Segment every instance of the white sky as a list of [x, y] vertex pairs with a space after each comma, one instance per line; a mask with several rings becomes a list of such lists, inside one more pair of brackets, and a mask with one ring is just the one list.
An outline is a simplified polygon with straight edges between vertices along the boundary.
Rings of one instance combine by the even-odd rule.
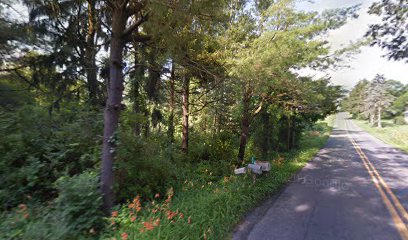
[[[382, 57], [386, 52], [377, 47], [363, 47], [360, 52], [345, 62], [351, 68], [345, 68], [325, 73], [307, 71], [309, 75], [314, 75], [318, 77], [328, 74], [332, 77], [333, 84], [342, 85], [349, 89], [355, 85], [360, 80], [364, 78], [371, 80], [377, 74], [383, 74], [388, 78], [398, 80], [408, 85], [408, 65], [403, 62], [388, 61], [386, 57]], [[337, 49], [348, 44], [352, 41], [354, 42], [359, 38], [363, 37], [368, 28], [368, 25], [379, 21], [378, 17], [367, 14], [368, 8], [375, 0], [315, 0], [313, 3], [309, 1], [303, 1], [297, 4], [297, 8], [308, 11], [322, 11], [326, 9], [346, 7], [352, 6], [358, 4], [362, 4], [359, 14], [359, 19], [352, 20], [342, 27], [331, 32], [328, 37], [328, 41], [333, 49]]]

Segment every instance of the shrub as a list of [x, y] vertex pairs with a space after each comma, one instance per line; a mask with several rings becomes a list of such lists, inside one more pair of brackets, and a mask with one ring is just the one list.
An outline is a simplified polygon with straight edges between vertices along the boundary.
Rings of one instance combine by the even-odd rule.
[[169, 155], [164, 144], [166, 139], [164, 136], [151, 134], [153, 135], [143, 139], [136, 137], [132, 134], [128, 134], [121, 132], [119, 135], [117, 154], [114, 165], [116, 182], [115, 189], [118, 202], [124, 202], [130, 196], [134, 196], [139, 195], [143, 198], [159, 193], [164, 193], [168, 187], [176, 185], [178, 172], [183, 171], [183, 168], [177, 168], [177, 164]]
[[71, 177], [62, 177], [57, 181], [58, 197], [47, 206], [20, 204], [14, 210], [2, 213], [0, 224], [0, 239], [24, 239], [28, 240], [53, 239], [67, 240], [72, 239], [83, 239], [96, 238], [99, 231], [103, 228], [104, 224], [103, 215], [100, 209], [101, 203], [101, 198], [98, 189], [98, 178], [96, 174], [89, 172]]
[[30, 198], [36, 201], [49, 201], [56, 197], [56, 191], [54, 183], [59, 177], [66, 175], [72, 176], [93, 168], [99, 163], [99, 136], [102, 124], [100, 120], [99, 113], [90, 111], [79, 106], [73, 106], [55, 113], [51, 117], [46, 109], [42, 107], [24, 106], [13, 112], [0, 112], [0, 154], [1, 158], [0, 165], [0, 208], [9, 209]]
[[103, 213], [100, 208], [102, 203], [101, 199], [101, 195], [99, 191], [99, 178], [95, 173], [89, 172], [83, 172], [85, 173], [71, 177], [66, 177], [60, 178], [57, 182], [58, 196], [55, 201], [56, 205], [56, 211], [66, 224], [68, 228], [68, 235], [76, 236], [81, 235], [86, 235], [89, 231], [94, 232], [100, 230], [103, 225]]
[[398, 116], [394, 118], [394, 124], [399, 125], [403, 125], [407, 124], [404, 117], [402, 116]]

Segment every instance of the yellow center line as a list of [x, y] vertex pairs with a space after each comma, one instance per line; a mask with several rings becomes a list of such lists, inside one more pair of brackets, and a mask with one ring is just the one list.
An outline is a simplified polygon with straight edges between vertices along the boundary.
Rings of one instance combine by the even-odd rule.
[[377, 177], [382, 186], [383, 186], [388, 194], [389, 194], [395, 205], [398, 209], [407, 222], [408, 220], [408, 214], [406, 210], [398, 199], [378, 172], [377, 170], [365, 154], [362, 150], [360, 146], [357, 144], [353, 138], [351, 138], [354, 142], [358, 148], [360, 152], [361, 152], [363, 157], [371, 167], [374, 173]]
[[384, 188], [391, 197], [396, 206], [407, 220], [408, 215], [405, 209], [399, 201], [379, 174], [368, 158], [362, 150], [361, 148], [355, 141], [350, 134], [348, 130], [348, 123], [345, 119], [345, 128], [348, 136], [357, 153], [358, 153], [364, 165], [371, 177], [374, 184], [380, 193], [382, 199], [387, 208], [390, 213], [393, 220], [400, 235], [403, 240], [408, 240], [408, 231], [407, 227], [402, 220], [394, 206], [390, 200], [387, 196], [383, 189]]

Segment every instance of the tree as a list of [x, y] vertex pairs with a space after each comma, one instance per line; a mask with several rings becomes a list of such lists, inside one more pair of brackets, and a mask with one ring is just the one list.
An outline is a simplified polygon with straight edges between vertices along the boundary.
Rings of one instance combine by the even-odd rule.
[[401, 115], [403, 112], [408, 111], [408, 91], [405, 92], [405, 93], [401, 95], [393, 102], [392, 106], [392, 110], [395, 111], [396, 115]]
[[368, 36], [372, 38], [371, 45], [376, 45], [387, 50], [388, 51], [387, 55], [389, 59], [408, 61], [408, 34], [406, 30], [408, 27], [408, 11], [407, 13], [408, 3], [404, 0], [382, 0], [372, 4], [368, 13], [382, 17], [382, 22], [378, 24], [371, 24], [366, 34]]
[[[232, 26], [225, 44], [229, 46], [230, 56], [228, 60], [231, 76], [239, 82], [239, 89], [241, 93], [241, 127], [239, 153], [237, 157], [239, 162], [244, 162], [245, 150], [249, 137], [251, 123], [264, 106], [266, 98], [276, 89], [276, 85], [282, 84], [292, 77], [291, 70], [319, 63], [328, 53], [328, 48], [324, 41], [319, 40], [315, 37], [331, 29], [341, 26], [345, 21], [356, 9], [351, 8], [343, 12], [335, 11], [318, 16], [314, 13], [297, 12], [293, 6], [293, 1], [284, 0], [257, 9], [262, 12], [243, 14]], [[253, 18], [254, 14], [262, 16], [263, 22], [258, 22]], [[288, 110], [286, 115], [288, 125], [290, 125], [290, 111]]]
[[[110, 12], [110, 24], [112, 36], [110, 42], [109, 65], [109, 73], [108, 96], [106, 103], [104, 115], [104, 129], [103, 140], [102, 159], [101, 188], [103, 199], [103, 206], [105, 211], [109, 212], [114, 202], [113, 183], [113, 166], [115, 150], [117, 146], [117, 131], [120, 113], [123, 107], [122, 102], [124, 86], [123, 61], [123, 54], [124, 48], [130, 36], [141, 24], [147, 20], [147, 16], [145, 12], [147, 1], [135, 2], [131, 2], [127, 0], [107, 0], [106, 4]], [[129, 20], [132, 23], [128, 24]]]
[[[188, 107], [189, 83], [192, 70], [188, 70], [200, 52], [203, 41], [197, 40], [197, 36], [210, 33], [204, 29], [213, 23], [211, 16], [215, 13], [223, 11], [223, 1], [191, 1], [187, 0], [175, 2], [161, 1], [152, 2], [148, 1], [112, 0], [106, 0], [107, 12], [112, 35], [110, 46], [108, 97], [105, 108], [104, 121], [104, 139], [102, 155], [102, 167], [101, 186], [105, 210], [109, 210], [113, 203], [113, 164], [117, 142], [117, 132], [120, 113], [123, 107], [122, 102], [124, 87], [124, 76], [123, 69], [125, 45], [130, 41], [141, 42], [152, 39], [150, 51], [147, 55], [149, 83], [146, 89], [147, 96], [154, 99], [158, 94], [155, 87], [155, 82], [159, 82], [161, 74], [160, 64], [157, 58], [163, 46], [172, 57], [174, 61], [186, 69], [184, 77], [184, 115], [184, 151], [188, 152]], [[196, 71], [198, 66], [193, 66]]]
[[349, 96], [342, 102], [342, 106], [343, 110], [347, 111], [353, 115], [353, 117], [357, 117], [363, 113], [364, 109], [364, 105], [363, 103], [366, 96], [366, 88], [369, 83], [369, 81], [365, 79], [363, 79], [358, 82], [354, 87], [349, 94]]
[[[40, 46], [42, 47], [43, 53], [39, 56], [48, 56], [53, 65], [61, 66], [66, 69], [65, 73], [71, 75], [69, 78], [73, 81], [69, 85], [77, 85], [83, 76], [86, 80], [86, 86], [88, 102], [91, 106], [97, 107], [102, 105], [102, 101], [103, 92], [101, 84], [98, 80], [98, 74], [97, 55], [101, 47], [99, 43], [101, 39], [107, 37], [102, 30], [100, 18], [103, 18], [100, 0], [84, 0], [78, 1], [74, 0], [54, 1], [47, 0], [43, 1], [25, 1], [30, 10], [30, 19], [31, 25], [35, 30], [37, 37], [42, 39]], [[80, 72], [76, 69], [78, 61], [80, 64]]]
[[389, 107], [395, 98], [391, 93], [391, 89], [390, 86], [383, 75], [376, 75], [372, 82], [368, 86], [366, 89], [366, 95], [365, 102], [366, 110], [370, 117], [370, 121], [371, 125], [374, 125], [374, 119], [377, 115], [377, 127], [382, 129], [382, 114], [386, 107]]

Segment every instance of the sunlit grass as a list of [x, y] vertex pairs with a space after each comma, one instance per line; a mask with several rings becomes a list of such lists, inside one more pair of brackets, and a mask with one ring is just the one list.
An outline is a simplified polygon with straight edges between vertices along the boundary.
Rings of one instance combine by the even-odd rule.
[[408, 152], [408, 125], [396, 125], [391, 122], [393, 121], [384, 121], [384, 128], [371, 127], [367, 121], [359, 120], [352, 120], [363, 129], [386, 143]]

